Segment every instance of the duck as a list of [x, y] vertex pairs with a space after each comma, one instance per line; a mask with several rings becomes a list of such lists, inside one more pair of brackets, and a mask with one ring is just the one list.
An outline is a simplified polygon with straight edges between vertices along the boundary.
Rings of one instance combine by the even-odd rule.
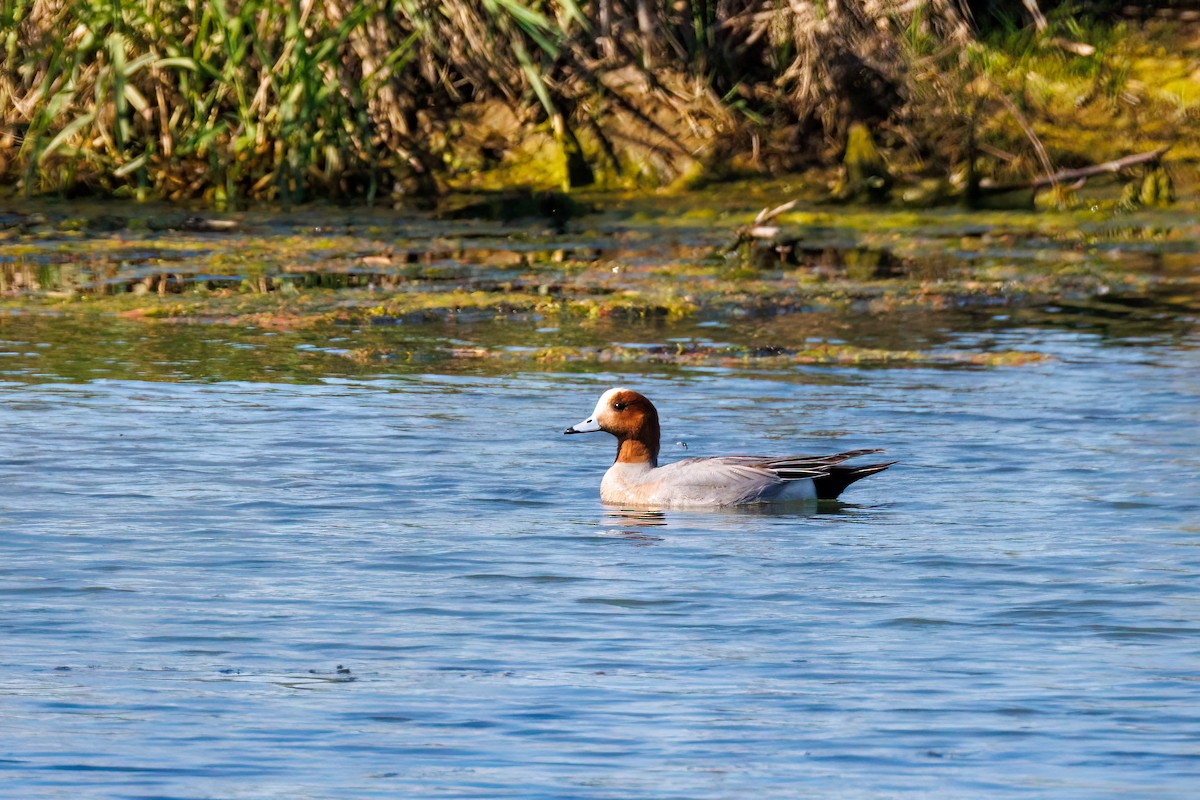
[[885, 452], [881, 449], [861, 449], [820, 456], [803, 455], [778, 457], [728, 456], [689, 458], [659, 466], [660, 426], [657, 409], [645, 395], [627, 388], [617, 387], [603, 393], [589, 417], [563, 431], [566, 435], [607, 432], [617, 437], [617, 458], [601, 480], [600, 497], [605, 504], [646, 508], [724, 507], [836, 499], [850, 484], [891, 467], [895, 461], [852, 466], [842, 463], [861, 456]]

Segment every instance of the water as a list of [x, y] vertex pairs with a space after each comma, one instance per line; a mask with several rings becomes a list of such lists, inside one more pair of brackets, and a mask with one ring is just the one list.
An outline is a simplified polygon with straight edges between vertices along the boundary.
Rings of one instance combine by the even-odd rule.
[[[986, 370], [801, 368], [782, 373], [704, 369], [638, 374], [304, 371], [232, 381], [215, 361], [216, 380], [198, 381], [184, 354], [161, 351], [154, 380], [136, 380], [117, 362], [110, 378], [37, 353], [44, 322], [8, 320], [8, 368], [0, 386], [0, 796], [19, 798], [599, 798], [1194, 797], [1200, 776], [1200, 361], [1195, 339], [1109, 341], [1093, 333], [1017, 328], [995, 335], [999, 346], [1029, 345], [1056, 356], [1044, 364]], [[561, 436], [614, 383], [636, 385], [661, 406], [668, 457], [728, 452], [784, 453], [883, 446], [902, 463], [849, 489], [845, 505], [783, 514], [709, 513], [621, 514], [598, 503], [598, 483], [613, 454], [610, 438]]]

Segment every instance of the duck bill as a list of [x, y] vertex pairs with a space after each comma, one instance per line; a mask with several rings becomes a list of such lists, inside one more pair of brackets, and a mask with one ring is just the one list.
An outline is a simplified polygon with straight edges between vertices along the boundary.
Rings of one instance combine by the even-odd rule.
[[596, 421], [594, 416], [581, 422], [565, 430], [563, 434], [575, 434], [595, 432], [601, 431], [601, 427]]

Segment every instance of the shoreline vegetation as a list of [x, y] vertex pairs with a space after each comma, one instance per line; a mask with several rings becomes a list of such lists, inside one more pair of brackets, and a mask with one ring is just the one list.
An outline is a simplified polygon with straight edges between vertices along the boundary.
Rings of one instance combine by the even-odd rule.
[[693, 189], [732, 179], [803, 173], [813, 198], [932, 205], [956, 201], [985, 206], [1005, 187], [1030, 195], [1043, 188], [1053, 204], [1070, 205], [1075, 183], [1048, 177], [1139, 154], [1159, 155], [1126, 171], [1125, 204], [1161, 206], [1194, 183], [1200, 156], [1200, 14], [1186, 3], [1002, 3], [986, 0], [832, 0], [828, 2], [753, 0], [376, 0], [196, 2], [189, 0], [6, 0], [0, 8], [0, 182], [9, 197], [108, 197], [200, 203], [216, 209], [329, 200], [430, 208], [451, 192], [513, 188], [630, 190]]
[[786, 369], [809, 364], [999, 366], [1041, 363], [1045, 357], [1002, 331], [1015, 327], [1096, 331], [1101, 336], [1191, 337], [1200, 311], [1196, 187], [1200, 153], [1200, 13], [1172, 0], [1141, 5], [977, 0], [681, 0], [475, 0], [187, 1], [0, 0], [0, 340], [31, 327], [50, 339], [115, 325], [232, 337], [278, 335], [359, 365], [440, 363], [576, 368], [628, 364]]

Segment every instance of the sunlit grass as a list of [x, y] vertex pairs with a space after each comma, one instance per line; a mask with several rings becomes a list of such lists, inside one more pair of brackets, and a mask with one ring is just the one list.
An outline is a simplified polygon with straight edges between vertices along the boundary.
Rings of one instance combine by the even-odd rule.
[[0, 4], [0, 175], [20, 194], [103, 195], [230, 205], [262, 200], [292, 203], [319, 197], [403, 202], [429, 197], [450, 183], [490, 185], [476, 173], [506, 165], [500, 181], [541, 186], [700, 184], [747, 173], [836, 163], [851, 123], [866, 123], [899, 169], [949, 176], [969, 163], [992, 175], [1030, 175], [1055, 165], [1158, 141], [1183, 140], [1200, 116], [1200, 91], [1193, 52], [1159, 52], [1126, 25], [1081, 17], [1065, 4], [1041, 32], [1016, 15], [979, 37], [952, 0], [834, 4], [756, 0], [614, 3], [610, 0], [249, 0], [197, 3], [186, 0], [10, 0]]

